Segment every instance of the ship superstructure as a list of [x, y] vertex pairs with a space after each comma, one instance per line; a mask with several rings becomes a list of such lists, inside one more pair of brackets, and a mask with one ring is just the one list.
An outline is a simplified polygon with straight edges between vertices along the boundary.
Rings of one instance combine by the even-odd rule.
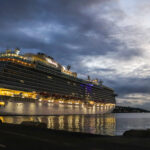
[[[85, 80], [77, 78], [77, 73], [70, 71], [70, 67], [65, 67], [56, 62], [53, 58], [42, 53], [35, 54], [29, 53], [22, 55], [20, 53], [20, 49], [13, 50], [15, 51], [8, 50], [4, 53], [0, 53], [0, 93], [1, 99], [0, 104], [5, 106], [5, 108], [0, 108], [1, 112], [8, 113], [13, 113], [12, 109], [10, 105], [16, 105], [13, 107], [17, 107], [17, 102], [22, 103], [23, 110], [18, 112], [14, 112], [14, 114], [24, 114], [29, 113], [34, 114], [58, 114], [62, 113], [66, 114], [71, 113], [91, 114], [100, 113], [104, 113], [112, 110], [115, 106], [115, 94], [112, 88], [104, 86], [101, 82], [99, 83], [97, 79], [95, 80]], [[33, 108], [30, 112], [22, 111], [30, 108], [26, 105], [32, 104], [35, 105], [33, 113]], [[41, 106], [39, 111], [39, 102], [45, 105]], [[79, 110], [75, 110], [78, 106]], [[60, 105], [62, 107], [56, 107]], [[70, 107], [76, 107], [74, 109]], [[74, 113], [70, 110], [74, 110]]]

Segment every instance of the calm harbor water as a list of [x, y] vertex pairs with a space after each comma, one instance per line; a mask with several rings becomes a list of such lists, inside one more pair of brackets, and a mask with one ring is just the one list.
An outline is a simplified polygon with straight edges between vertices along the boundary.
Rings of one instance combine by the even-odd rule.
[[64, 130], [78, 132], [82, 132], [98, 134], [107, 135], [113, 135], [111, 136], [118, 135], [122, 135], [126, 130], [133, 129], [145, 129], [150, 128], [150, 113], [119, 113], [117, 114], [95, 115], [71, 115], [51, 116], [0, 116], [0, 118], [3, 122], [19, 124], [23, 121], [38, 121], [46, 123], [48, 128], [60, 130]]

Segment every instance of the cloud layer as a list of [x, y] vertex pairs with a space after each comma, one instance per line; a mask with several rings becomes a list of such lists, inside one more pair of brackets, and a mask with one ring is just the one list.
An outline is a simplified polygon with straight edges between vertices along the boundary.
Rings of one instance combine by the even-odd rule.
[[150, 101], [149, 97], [150, 89], [150, 80], [149, 76], [150, 72], [150, 67], [149, 63], [150, 57], [149, 45], [150, 41], [150, 37], [149, 33], [150, 29], [149, 12], [150, 2], [147, 0], [142, 1], [138, 0], [127, 1], [121, 0], [84, 0], [80, 1], [72, 0], [26, 0], [0, 0], [0, 49], [11, 48], [20, 47], [25, 52], [44, 52], [53, 57], [59, 62], [65, 65], [71, 64], [73, 70], [78, 72], [79, 77], [86, 78], [88, 74], [93, 78], [103, 79], [105, 84], [114, 88], [118, 96], [117, 102], [122, 105], [132, 105], [150, 109]]

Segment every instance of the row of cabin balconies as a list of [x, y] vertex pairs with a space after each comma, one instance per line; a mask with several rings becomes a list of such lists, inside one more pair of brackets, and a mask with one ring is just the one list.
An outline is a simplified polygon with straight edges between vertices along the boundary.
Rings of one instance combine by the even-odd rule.
[[[35, 90], [36, 90], [37, 85], [35, 86], [27, 85], [23, 84], [23, 85], [19, 83], [8, 81], [3, 82], [6, 84], [6, 82], [9, 86], [9, 84], [12, 85], [16, 86], [16, 85], [23, 88], [31, 88]], [[43, 90], [46, 91], [50, 92], [55, 93], [68, 94], [71, 95], [71, 92], [69, 92], [69, 94], [67, 89], [67, 93], [65, 91], [65, 93], [60, 91], [62, 91], [62, 87], [61, 89], [57, 88], [57, 90], [55, 86], [55, 90], [53, 89], [48, 89], [50, 88], [46, 89], [48, 88], [39, 88], [38, 86], [37, 90], [38, 88], [37, 92], [39, 89], [41, 89], [42, 92]], [[104, 97], [99, 98], [101, 97], [95, 98], [96, 97], [91, 97], [91, 98], [96, 100], [103, 99], [108, 100], [106, 99], [108, 98]], [[83, 97], [83, 95], [78, 95], [80, 94], [74, 96]], [[113, 97], [109, 98], [107, 99], [109, 100], [113, 99], [111, 98]], [[64, 92], [64, 89], [63, 90]]]
[[[43, 80], [41, 83], [41, 80], [37, 80], [33, 79], [25, 78], [26, 76], [22, 74], [20, 79], [19, 77], [18, 79], [18, 75], [14, 75], [14, 78], [11, 77], [13, 76], [9, 74], [5, 74], [5, 78], [6, 76], [8, 81], [9, 80], [8, 77], [9, 75], [9, 78], [15, 82], [17, 82], [22, 79], [26, 80], [25, 81], [25, 84], [30, 85], [30, 87], [33, 85], [35, 85], [39, 87], [40, 85], [40, 87], [44, 86], [44, 87], [49, 89], [49, 88], [53, 89], [51, 88], [55, 87], [54, 89], [60, 92], [62, 91], [62, 86], [62, 84], [60, 82], [56, 83], [56, 81], [52, 80], [54, 81], [54, 85], [52, 81], [49, 85], [48, 87], [48, 83], [46, 80], [44, 85]], [[101, 91], [97, 91], [95, 96], [93, 93], [91, 96], [92, 97], [93, 97], [97, 99], [101, 98], [99, 97], [104, 98], [104, 96], [106, 100], [106, 98], [109, 99], [113, 97], [108, 95], [110, 95], [110, 93], [106, 94], [104, 94], [105, 92], [103, 91], [99, 92]], [[65, 87], [65, 83], [63, 86], [63, 92], [65, 88], [67, 94], [72, 92], [79, 93], [79, 94], [83, 94], [84, 92], [82, 89], [80, 92], [78, 85], [76, 88], [78, 89], [72, 88], [71, 88], [70, 84], [69, 87]], [[61, 87], [57, 88], [57, 86], [61, 86]], [[17, 76], [17, 80], [16, 78]], [[93, 90], [94, 92], [94, 89]]]
[[[101, 91], [100, 93], [98, 89], [98, 94], [99, 92], [101, 97], [102, 93], [104, 93], [104, 90], [101, 94]], [[22, 70], [22, 68], [18, 68], [17, 70]], [[69, 84], [69, 88], [70, 90], [70, 86]], [[29, 75], [29, 73], [26, 74]], [[38, 76], [33, 76], [36, 77]], [[47, 85], [47, 80], [46, 83]], [[60, 84], [59, 82], [58, 84]], [[54, 86], [56, 86], [55, 84]], [[13, 67], [14, 67], [14, 66], [13, 65]], [[24, 70], [23, 71], [24, 73]], [[40, 75], [41, 75], [41, 74], [40, 73]], [[32, 78], [33, 80], [33, 77]], [[58, 79], [57, 78], [57, 80], [58, 80]], [[39, 80], [38, 79], [38, 81], [39, 81]], [[78, 86], [77, 85], [77, 87], [78, 87]], [[78, 92], [79, 94], [79, 91]]]
[[[13, 67], [13, 70], [12, 67], [10, 65], [9, 68], [11, 68], [10, 70], [12, 74], [14, 72], [16, 75], [16, 71], [14, 71], [14, 70], [18, 70], [23, 73], [23, 75], [27, 76], [33, 79], [34, 78], [38, 78], [40, 80], [46, 80], [46, 83], [48, 79], [52, 81], [53, 81], [54, 76], [53, 78], [52, 76], [52, 80], [47, 77], [50, 77], [44, 74], [42, 76], [41, 73], [39, 77], [39, 75], [37, 75], [38, 74], [30, 71], [27, 71], [21, 68], [18, 69]], [[56, 79], [59, 80], [62, 82], [64, 82], [64, 84], [69, 81], [65, 80], [67, 79], [61, 78], [61, 76], [60, 76]], [[73, 83], [73, 85], [76, 85], [76, 83]], [[34, 75], [35, 73], [36, 75]]]
[[4, 72], [3, 75], [7, 77], [12, 78], [12, 80], [18, 81], [19, 80], [24, 80], [26, 82], [30, 81], [33, 82], [32, 84], [38, 83], [41, 84], [39, 83], [43, 84], [39, 86], [42, 86], [44, 83], [44, 85], [48, 85], [48, 83], [54, 86], [61, 85], [66, 86], [63, 88], [68, 88], [69, 91], [70, 87], [73, 91], [74, 88], [74, 90], [79, 89], [78, 87], [74, 86], [71, 87], [70, 85], [67, 84], [67, 81], [63, 81], [62, 79], [59, 81], [57, 81], [57, 80], [54, 76], [53, 79], [48, 79], [50, 80], [46, 79], [47, 80], [43, 79], [45, 80], [36, 79], [36, 75], [34, 78], [30, 78], [25, 75], [27, 74], [23, 74], [25, 73], [19, 71], [14, 74], [13, 74], [11, 70], [5, 70], [7, 71], [11, 71], [9, 72]]
[[[68, 75], [64, 75], [57, 70], [53, 68], [48, 67], [46, 67], [50, 69], [50, 71], [45, 71], [46, 74], [47, 72], [47, 76], [49, 74], [63, 78], [65, 78], [67, 81], [69, 76]], [[26, 74], [29, 74], [29, 71], [31, 75], [33, 72], [36, 72], [37, 75], [41, 77], [44, 77], [42, 76], [44, 75], [41, 76], [41, 73], [43, 74], [45, 74], [41, 72], [38, 73], [36, 69], [23, 66], [21, 66], [21, 69], [25, 68], [24, 69], [23, 71], [28, 73]], [[81, 79], [70, 77], [70, 81], [73, 82], [80, 83], [78, 84], [82, 83], [83, 85], [83, 82], [87, 82]], [[20, 66], [16, 65], [17, 66], [14, 68], [18, 69], [16, 68], [20, 69]], [[100, 87], [96, 86], [94, 86], [95, 88], [100, 89]], [[108, 90], [109, 90], [110, 93], [111, 90], [105, 87], [104, 88]], [[14, 67], [15, 64], [12, 64], [14, 65], [10, 65]], [[42, 71], [42, 69], [39, 69], [39, 71]]]
[[25, 58], [25, 57], [19, 55], [15, 56], [14, 56], [10, 54], [9, 56], [7, 55], [2, 56], [4, 55], [0, 55], [0, 58], [10, 58], [18, 60], [29, 63], [30, 63], [32, 62], [26, 59]]
[[[16, 90], [18, 87], [18, 91], [19, 90], [25, 90], [26, 92], [26, 90], [28, 87], [28, 86], [22, 85], [21, 84], [21, 88], [19, 88], [20, 87], [18, 83], [14, 83], [13, 85], [13, 83], [9, 81], [5, 81], [4, 83], [8, 85], [8, 89], [9, 87], [10, 89], [9, 84], [11, 85], [11, 89], [13, 89], [12, 87], [14, 86], [15, 87], [14, 90]], [[81, 98], [87, 97], [87, 95], [72, 95], [71, 93], [67, 94], [69, 93], [62, 93], [64, 92], [60, 93], [60, 91], [63, 91], [58, 89], [58, 92], [55, 88], [55, 90], [51, 89], [51, 90], [47, 92], [52, 93], [56, 93], [63, 94], [71, 96], [73, 96]], [[91, 97], [90, 99], [94, 100], [98, 100], [99, 101], [101, 99], [105, 100], [105, 102], [112, 102], [113, 99], [112, 98], [106, 99], [106, 97], [97, 98]], [[33, 87], [32, 92], [33, 90], [33, 88], [36, 92], [37, 91], [39, 90], [35, 90], [35, 87], [32, 86], [32, 89]], [[44, 88], [41, 88], [41, 92], [43, 89]], [[31, 88], [31, 86], [29, 86], [29, 87]], [[45, 88], [44, 90], [46, 91]]]
[[[69, 87], [68, 88], [64, 88], [64, 86], [62, 87], [63, 86], [59, 83], [51, 84], [53, 83], [48, 84], [48, 82], [44, 83], [39, 83], [39, 80], [31, 81], [27, 78], [25, 79], [27, 80], [20, 80], [23, 79], [22, 77], [18, 79], [17, 77], [16, 79], [16, 74], [14, 78], [11, 76], [11, 78], [9, 73], [9, 78], [7, 73], [6, 75], [5, 73], [5, 76], [0, 75], [2, 81], [3, 80], [9, 81], [9, 84], [11, 81], [11, 84], [15, 85], [16, 83], [19, 87], [19, 85], [22, 87], [22, 86], [25, 87], [23, 86], [28, 87], [29, 85], [29, 88], [36, 89], [38, 89], [35, 87], [38, 87], [39, 90], [41, 87], [42, 92], [43, 90], [46, 91], [51, 91], [53, 90], [59, 92], [57, 91], [62, 92], [66, 94], [73, 92], [75, 92], [80, 93], [78, 92], [80, 91], [77, 91]], [[25, 82], [21, 83], [21, 86], [20, 83], [20, 81], [24, 81]], [[83, 93], [84, 92], [80, 92], [82, 95]]]
[[[47, 67], [43, 65], [38, 64], [38, 67], [39, 65], [41, 69], [38, 70], [41, 71], [39, 70], [43, 71], [42, 67], [43, 68], [45, 68], [45, 72], [49, 74], [55, 75], [60, 77], [61, 76], [63, 78], [70, 79], [72, 81], [77, 81], [75, 82], [80, 83], [84, 84], [82, 83], [87, 81], [84, 81], [84, 80], [72, 77], [69, 76], [62, 73], [57, 69], [51, 67]], [[44, 76], [41, 76], [41, 72], [37, 73], [36, 69], [35, 71], [35, 69], [23, 66], [21, 66], [22, 70], [24, 67], [24, 70], [22, 71], [27, 72], [28, 75], [30, 73], [28, 72], [33, 73], [33, 71], [36, 72], [36, 74], [38, 74], [38, 76], [42, 77]], [[12, 66], [12, 62], [11, 64], [11, 68], [13, 65], [14, 68], [14, 65], [16, 69], [20, 69], [20, 66], [16, 64], [13, 64]], [[109, 90], [109, 92], [112, 91], [111, 89], [104, 86], [105, 87], [101, 89], [105, 89], [104, 88], [107, 90]], [[100, 87], [96, 86], [93, 87], [100, 89]]]

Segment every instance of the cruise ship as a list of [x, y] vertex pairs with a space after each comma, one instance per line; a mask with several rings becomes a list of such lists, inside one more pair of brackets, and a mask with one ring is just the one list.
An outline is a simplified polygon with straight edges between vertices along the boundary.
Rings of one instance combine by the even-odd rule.
[[51, 57], [43, 53], [39, 53], [35, 54], [31, 53], [21, 54], [19, 49], [11, 50], [9, 49], [4, 52], [0, 53], [0, 115], [40, 115], [75, 114], [102, 114], [111, 112], [115, 107], [115, 99], [116, 95], [113, 89], [102, 84], [102, 82], [97, 79], [93, 80], [92, 81], [88, 75], [87, 81], [77, 77], [77, 73], [70, 70], [71, 66], [64, 67], [57, 62]]

